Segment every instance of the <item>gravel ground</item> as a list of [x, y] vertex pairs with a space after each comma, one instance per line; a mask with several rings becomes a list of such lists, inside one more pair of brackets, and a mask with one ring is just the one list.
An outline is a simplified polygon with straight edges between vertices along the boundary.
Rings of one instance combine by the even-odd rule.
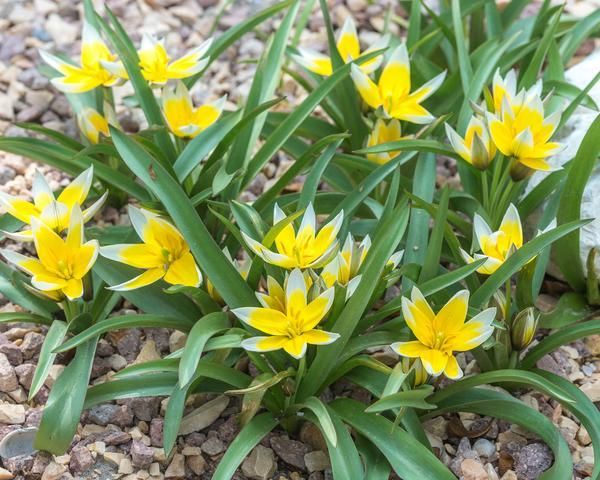
[[[165, 398], [143, 398], [101, 405], [85, 412], [69, 453], [59, 457], [40, 453], [3, 460], [0, 477], [52, 480], [74, 478], [121, 479], [208, 479], [238, 430], [235, 415], [240, 409], [238, 398], [195, 396], [189, 399], [183, 431], [172, 454], [167, 458], [162, 447], [162, 430]], [[35, 68], [40, 62], [37, 48], [52, 48], [74, 55], [78, 54], [81, 8], [76, 0], [51, 0], [17, 1], [0, 1], [0, 134], [23, 135], [27, 134], [12, 123], [34, 121], [75, 136], [77, 132], [68, 103]], [[536, 479], [553, 461], [551, 450], [521, 427], [469, 413], [433, 418], [425, 427], [437, 455], [460, 477], [466, 480], [505, 479]], [[15, 429], [38, 424], [50, 387], [70, 358], [60, 354], [45, 385], [30, 403], [26, 399], [45, 332], [43, 327], [15, 324], [0, 327], [0, 439]], [[137, 41], [142, 31], [165, 36], [169, 51], [179, 53], [207, 38], [218, 11], [217, 0], [178, 1], [174, 0], [106, 1]], [[291, 439], [281, 432], [273, 432], [253, 450], [234, 479], [303, 479], [318, 480], [332, 478], [322, 437], [315, 428], [305, 424], [298, 437]], [[101, 383], [131, 363], [159, 358], [182, 346], [185, 340], [182, 334], [161, 329], [132, 329], [109, 334], [99, 343], [91, 383]], [[194, 92], [198, 100], [228, 94], [231, 106], [242, 100], [248, 91], [255, 66], [245, 61], [259, 57], [263, 45], [260, 39], [277, 27], [271, 22], [261, 26], [261, 36], [247, 36], [211, 66], [206, 78]], [[537, 365], [558, 374], [577, 384], [592, 400], [600, 405], [600, 335], [563, 347], [542, 359]], [[539, 394], [516, 395], [554, 421], [569, 443], [575, 465], [574, 479], [584, 479], [593, 469], [593, 454], [588, 433], [558, 404]], [[59, 188], [68, 180], [61, 172], [0, 151], [0, 189], [13, 194], [27, 195], [35, 169], [43, 171], [53, 188]], [[332, 3], [332, 17], [339, 25], [350, 12], [362, 25], [361, 34], [366, 41], [382, 28], [386, 2], [369, 3], [365, 0]], [[281, 155], [267, 166], [244, 196], [252, 200], [289, 166], [290, 160]], [[218, 20], [218, 30], [224, 30], [265, 6], [265, 2], [237, 2]], [[301, 43], [318, 48], [326, 44], [322, 19], [315, 13]], [[326, 395], [349, 396], [369, 404], [370, 393], [340, 381]], [[145, 127], [140, 111], [117, 109], [121, 123], [128, 132]], [[583, 17], [600, 7], [599, 0], [566, 2], [569, 13]], [[288, 103], [297, 103], [304, 95], [289, 78], [284, 78], [282, 89]], [[121, 212], [109, 207], [96, 220], [97, 224], [125, 222]], [[439, 183], [456, 181], [454, 165], [439, 163], [438, 172]], [[389, 351], [375, 353], [382, 361], [392, 364], [398, 360]], [[0, 312], [19, 309], [0, 296]], [[476, 367], [469, 356], [459, 359], [468, 373]], [[556, 299], [545, 295], [540, 301], [547, 309]], [[289, 190], [300, 189], [302, 180], [298, 177]], [[119, 89], [118, 99], [130, 93], [126, 86]], [[579, 53], [584, 56], [593, 46], [586, 44]], [[398, 16], [404, 12], [395, 6]]]

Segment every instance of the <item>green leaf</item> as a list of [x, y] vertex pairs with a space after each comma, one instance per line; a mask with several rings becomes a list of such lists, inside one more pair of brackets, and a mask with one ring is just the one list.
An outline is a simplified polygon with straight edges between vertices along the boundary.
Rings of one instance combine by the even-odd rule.
[[[565, 185], [567, 186], [563, 191], [560, 201], [557, 217], [557, 223], [560, 226], [580, 219], [581, 204], [584, 190], [600, 154], [600, 143], [598, 139], [600, 135], [600, 115], [598, 115], [583, 138], [577, 153], [570, 166]], [[586, 286], [583, 266], [580, 257], [580, 235], [579, 230], [574, 230], [569, 234], [562, 237], [555, 243], [556, 261], [562, 273], [572, 288], [578, 291], [584, 291]]]
[[453, 158], [457, 158], [456, 152], [445, 144], [435, 140], [412, 139], [414, 140], [400, 140], [383, 143], [369, 147], [357, 150], [353, 153], [361, 154], [378, 153], [401, 151], [409, 151], [428, 152], [448, 156]]
[[422, 268], [419, 277], [419, 282], [423, 282], [437, 277], [442, 249], [446, 222], [448, 211], [449, 193], [451, 192], [447, 186], [442, 191], [436, 215], [434, 219], [433, 225]]
[[36, 123], [26, 122], [16, 122], [15, 126], [41, 134], [49, 138], [70, 149], [77, 150], [81, 150], [85, 146], [71, 137], [64, 134], [62, 132], [45, 127]]
[[64, 454], [70, 446], [77, 429], [83, 407], [97, 343], [97, 337], [91, 339], [78, 347], [75, 356], [68, 366], [64, 369], [55, 382], [48, 398], [34, 443], [36, 449], [45, 451], [58, 455]]
[[189, 383], [197, 368], [202, 354], [207, 341], [218, 332], [226, 329], [230, 326], [227, 316], [224, 312], [216, 312], [207, 315], [197, 321], [189, 332], [181, 359], [179, 365], [179, 386], [183, 387]]
[[192, 325], [191, 319], [184, 319], [168, 317], [160, 315], [144, 314], [130, 314], [112, 317], [95, 324], [89, 328], [72, 338], [54, 350], [56, 354], [78, 346], [92, 338], [114, 330], [130, 328], [169, 328], [179, 330], [185, 332], [189, 331]]
[[29, 313], [19, 312], [2, 312], [0, 315], [0, 324], [3, 323], [17, 322], [22, 323], [31, 323], [50, 326], [53, 322], [51, 318]]
[[435, 408], [435, 406], [427, 401], [427, 397], [431, 396], [433, 392], [433, 387], [429, 385], [424, 386], [416, 389], [399, 392], [385, 396], [365, 409], [365, 412], [370, 413], [376, 413], [398, 408], [407, 407], [422, 409], [426, 410]]
[[29, 391], [28, 399], [31, 400], [37, 393], [44, 383], [56, 356], [54, 349], [61, 344], [67, 332], [68, 326], [66, 322], [59, 320], [54, 320], [49, 328], [40, 352], [38, 363], [33, 377]]
[[473, 73], [469, 57], [467, 40], [465, 39], [463, 23], [461, 12], [460, 0], [452, 0], [451, 4], [453, 31], [455, 38], [455, 46], [457, 50], [460, 77], [464, 94], [466, 95], [469, 89]]
[[528, 371], [512, 369], [505, 369], [482, 373], [466, 377], [434, 393], [429, 399], [432, 403], [439, 404], [445, 399], [457, 393], [479, 385], [490, 384], [506, 384], [521, 385], [528, 388], [532, 388], [553, 398], [562, 403], [568, 404], [572, 404], [576, 401], [571, 395], [560, 388], [550, 384], [544, 379], [538, 375]]
[[135, 376], [128, 378], [108, 381], [97, 385], [92, 386], [88, 389], [85, 401], [85, 408], [90, 408], [98, 404], [119, 399], [135, 398], [142, 397], [167, 396], [171, 393], [177, 382], [177, 376], [176, 372], [159, 372], [151, 375]]
[[574, 325], [569, 325], [558, 330], [543, 339], [536, 345], [532, 347], [521, 361], [522, 368], [531, 368], [545, 355], [555, 350], [561, 346], [590, 335], [600, 334], [600, 320], [590, 320]]
[[230, 480], [241, 463], [250, 452], [278, 423], [277, 419], [269, 412], [265, 412], [253, 418], [240, 432], [227, 449], [212, 477], [213, 480]]
[[[204, 224], [180, 186], [164, 169], [137, 144], [121, 132], [115, 129], [111, 129], [111, 134], [116, 147], [129, 167], [153, 192], [162, 202], [176, 225], [188, 243], [193, 254], [202, 269], [212, 281], [216, 289], [231, 308], [256, 305], [257, 301], [252, 291], [235, 268], [223, 253]], [[150, 170], [154, 172], [154, 176], [150, 174]]]
[[475, 307], [482, 307], [504, 283], [508, 279], [543, 249], [565, 235], [575, 230], [588, 223], [590, 220], [582, 220], [563, 224], [536, 237], [519, 249], [504, 262], [473, 294], [471, 298], [471, 304]]
[[315, 397], [308, 397], [299, 407], [309, 409], [314, 414], [327, 441], [332, 447], [337, 448], [337, 433], [327, 408], [319, 398]]
[[573, 292], [565, 292], [558, 300], [558, 304], [551, 311], [540, 314], [539, 325], [542, 328], [556, 329], [579, 322], [589, 317], [594, 312], [588, 304], [584, 295]]
[[[342, 420], [374, 444], [388, 460], [395, 472], [405, 480], [420, 480], [427, 479], [446, 480], [455, 479], [451, 472], [437, 459], [433, 453], [400, 427], [394, 427], [393, 423], [381, 416], [364, 412], [364, 404], [348, 399], [339, 399], [334, 401], [329, 405], [339, 415]], [[403, 448], [398, 448], [399, 444]]]

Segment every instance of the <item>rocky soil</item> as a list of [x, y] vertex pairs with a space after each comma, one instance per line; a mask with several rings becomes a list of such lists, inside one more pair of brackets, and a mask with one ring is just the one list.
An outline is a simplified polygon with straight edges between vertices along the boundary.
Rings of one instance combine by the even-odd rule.
[[[217, 464], [238, 430], [236, 416], [240, 409], [238, 398], [198, 396], [190, 398], [176, 447], [168, 458], [161, 447], [165, 398], [141, 398], [97, 406], [84, 413], [69, 453], [59, 457], [40, 453], [1, 459], [0, 479], [43, 479], [210, 479]], [[0, 134], [27, 135], [13, 122], [35, 122], [77, 136], [77, 130], [67, 102], [36, 69], [40, 62], [38, 48], [50, 48], [77, 55], [80, 30], [81, 8], [76, 0], [31, 0], [0, 2]], [[520, 479], [534, 480], [553, 463], [552, 452], [534, 436], [518, 426], [470, 414], [432, 418], [425, 427], [437, 455], [460, 477], [466, 480]], [[26, 324], [0, 326], [0, 440], [14, 430], [37, 426], [50, 388], [70, 358], [60, 354], [44, 386], [31, 402], [26, 399], [46, 329]], [[106, 2], [122, 20], [137, 42], [141, 31], [163, 35], [170, 51], [180, 53], [210, 35], [220, 8], [215, 0], [112, 0]], [[307, 423], [296, 438], [290, 438], [282, 432], [273, 432], [251, 452], [234, 478], [241, 479], [332, 479], [324, 441], [317, 430]], [[161, 329], [133, 329], [111, 333], [99, 342], [91, 383], [103, 382], [130, 364], [159, 358], [181, 347], [185, 341], [182, 334]], [[262, 38], [277, 26], [269, 22], [260, 28], [260, 35], [248, 36], [211, 66], [205, 81], [193, 92], [198, 100], [228, 94], [232, 105], [245, 97], [255, 68], [248, 60], [256, 59], [262, 51]], [[538, 366], [568, 378], [600, 406], [600, 335], [559, 349], [541, 360]], [[568, 441], [575, 464], [574, 479], [584, 479], [593, 469], [593, 454], [588, 433], [560, 405], [537, 393], [520, 395], [521, 399], [553, 420]], [[58, 171], [0, 151], [0, 190], [27, 196], [35, 169], [42, 170], [54, 189], [66, 184], [67, 178]], [[388, 1], [350, 0], [332, 3], [332, 18], [339, 25], [350, 12], [362, 25], [361, 34], [367, 42], [382, 28]], [[265, 2], [237, 1], [216, 22], [219, 32], [265, 7]], [[286, 169], [290, 161], [282, 155], [266, 167], [245, 195], [249, 199], [260, 193]], [[302, 44], [321, 49], [326, 43], [322, 20], [316, 12], [302, 38]], [[140, 111], [120, 108], [118, 112], [123, 129], [134, 132], [145, 125]], [[369, 393], [339, 381], [326, 396], [349, 396], [369, 404]], [[582, 17], [600, 7], [598, 0], [566, 2], [570, 13]], [[282, 89], [289, 103], [299, 102], [303, 94], [290, 78], [284, 78]], [[109, 207], [96, 220], [97, 224], [126, 222], [121, 212]], [[441, 163], [438, 167], [439, 182], [456, 181], [454, 165]], [[0, 312], [19, 309], [0, 296]], [[391, 363], [396, 360], [388, 350], [377, 353], [381, 360]], [[476, 367], [465, 356], [460, 360], [467, 372]], [[582, 58], [595, 48], [588, 42], [579, 53]], [[118, 93], [119, 99], [130, 93], [125, 86]], [[298, 178], [290, 189], [300, 189], [302, 178]], [[546, 307], [555, 303], [555, 298], [543, 298]], [[404, 12], [394, 6], [399, 17]]]

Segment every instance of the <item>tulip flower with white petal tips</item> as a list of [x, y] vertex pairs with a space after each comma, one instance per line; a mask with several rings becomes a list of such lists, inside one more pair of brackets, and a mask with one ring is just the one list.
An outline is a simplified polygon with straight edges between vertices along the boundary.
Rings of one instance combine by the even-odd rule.
[[32, 231], [38, 259], [33, 258], [8, 250], [1, 250], [4, 257], [23, 271], [32, 276], [31, 282], [33, 287], [43, 292], [48, 292], [49, 296], [56, 299], [60, 293], [70, 300], [75, 300], [81, 297], [84, 291], [83, 279], [89, 272], [96, 260], [98, 252], [98, 243], [95, 239], [84, 243], [84, 224], [83, 217], [78, 205], [75, 205], [70, 217], [70, 223], [65, 240], [46, 225], [36, 218], [32, 218]]
[[483, 121], [475, 116], [473, 116], [468, 124], [464, 139], [447, 123], [445, 125], [447, 135], [454, 150], [467, 162], [481, 170], [485, 170], [496, 154], [496, 148]]
[[[249, 248], [266, 262], [287, 269], [299, 268], [301, 269], [322, 267], [332, 258], [338, 247], [337, 235], [341, 227], [343, 219], [343, 210], [332, 221], [323, 226], [317, 233], [316, 222], [316, 216], [312, 204], [308, 204], [297, 233], [290, 222], [278, 235], [275, 240], [277, 252], [271, 250], [242, 232], [243, 237]], [[274, 225], [286, 218], [285, 213], [275, 204], [274, 211]]]
[[212, 103], [205, 104], [198, 107], [194, 107], [188, 90], [182, 82], [178, 82], [177, 86], [173, 88], [166, 87], [163, 91], [162, 100], [162, 107], [164, 115], [170, 130], [176, 135], [180, 137], [188, 137], [193, 138], [216, 121], [221, 115], [226, 98], [226, 95]]
[[[538, 84], [528, 91], [519, 93], [516, 100], [511, 102], [504, 96], [501, 110], [498, 114], [487, 113], [487, 123], [492, 140], [500, 152], [508, 157], [512, 157], [515, 161], [531, 170], [540, 170], [547, 171], [555, 169], [546, 159], [559, 152], [562, 147], [559, 143], [549, 141], [557, 127], [560, 120], [560, 111], [545, 117], [543, 102], [540, 95], [542, 85]], [[520, 180], [513, 175], [514, 180]]]
[[168, 221], [149, 211], [129, 206], [129, 216], [133, 227], [143, 243], [137, 244], [119, 244], [101, 247], [100, 254], [106, 258], [145, 270], [142, 274], [126, 282], [110, 287], [111, 290], [122, 291], [132, 290], [146, 286], [162, 279], [169, 284], [198, 287], [202, 280], [202, 275], [191, 253], [187, 243], [179, 231]]
[[[354, 21], [349, 15], [338, 33], [336, 46], [340, 56], [345, 63], [355, 60], [362, 55], [385, 48], [389, 42], [389, 36], [385, 35], [381, 37], [370, 47], [365, 51], [361, 53], [360, 44]], [[299, 55], [291, 55], [297, 62], [309, 70], [319, 75], [328, 76], [332, 74], [332, 63], [331, 58], [324, 54], [300, 47], [298, 49]], [[382, 61], [382, 56], [380, 55], [361, 64], [359, 68], [366, 73], [372, 73], [379, 67]]]
[[465, 251], [461, 249], [461, 254], [463, 258], [467, 263], [471, 263], [477, 260], [486, 259], [484, 263], [477, 271], [482, 274], [491, 275], [518, 249], [522, 247], [523, 243], [523, 233], [520, 218], [517, 210], [515, 206], [511, 204], [504, 216], [498, 231], [493, 232], [486, 222], [476, 213], [474, 217], [474, 233], [482, 253], [471, 256]]
[[440, 74], [411, 93], [410, 64], [406, 44], [402, 44], [393, 51], [382, 72], [377, 84], [370, 79], [368, 75], [357, 66], [353, 64], [351, 68], [351, 75], [358, 91], [365, 102], [373, 109], [381, 108], [386, 116], [418, 124], [430, 123], [435, 117], [420, 104], [432, 95], [441, 85], [445, 77], [446, 71]]
[[[26, 224], [30, 226], [33, 219], [37, 219], [56, 232], [61, 233], [69, 226], [71, 213], [75, 206], [81, 207], [87, 198], [93, 179], [93, 165], [76, 177], [55, 199], [54, 194], [44, 177], [39, 171], [35, 172], [32, 188], [33, 203], [0, 191], [0, 205], [6, 209], [9, 214]], [[83, 211], [83, 221], [87, 222], [98, 212], [107, 198], [108, 192], [105, 192], [95, 203]], [[32, 229], [26, 228], [16, 233], [2, 232], [7, 236], [18, 241], [32, 241]]]
[[269, 336], [258, 336], [247, 339], [242, 342], [242, 347], [250, 351], [266, 352], [283, 349], [297, 360], [305, 355], [308, 344], [317, 345], [328, 345], [339, 338], [339, 334], [316, 329], [317, 326], [330, 310], [334, 296], [334, 289], [330, 288], [308, 303], [305, 278], [301, 270], [295, 269], [290, 273], [285, 292], [285, 311], [271, 308], [260, 308], [248, 307], [232, 309], [232, 313], [250, 326], [267, 334]]
[[[374, 127], [367, 140], [367, 147], [372, 147], [386, 143], [400, 140], [403, 138], [401, 132], [401, 126], [399, 120], [393, 119], [386, 123], [386, 121], [382, 119], [377, 119]], [[372, 153], [368, 153], [367, 157], [369, 160], [382, 165], [390, 161], [400, 153], [399, 151], [389, 151], [391, 152]]]
[[391, 345], [392, 349], [402, 356], [410, 358], [419, 358], [428, 374], [438, 376], [443, 373], [449, 378], [454, 379], [462, 378], [463, 373], [453, 353], [467, 351], [477, 347], [489, 338], [493, 332], [492, 324], [496, 312], [496, 308], [488, 308], [477, 315], [470, 320], [466, 321], [469, 297], [469, 290], [463, 290], [454, 295], [442, 308], [436, 315], [417, 287], [413, 287], [410, 299], [402, 297], [402, 310], [405, 321], [416, 338], [414, 341], [398, 342]]
[[[206, 55], [213, 39], [208, 39], [176, 60], [172, 61], [165, 48], [163, 40], [159, 40], [149, 35], [143, 35], [141, 46], [137, 53], [140, 61], [139, 64], [142, 74], [147, 81], [153, 84], [159, 85], [163, 85], [169, 80], [187, 78], [198, 73], [204, 69], [208, 63], [209, 59]], [[104, 67], [123, 78], [128, 78], [120, 62], [103, 62]]]
[[361, 276], [357, 274], [359, 269], [365, 258], [371, 245], [370, 237], [366, 235], [362, 242], [357, 246], [351, 234], [349, 233], [341, 250], [323, 269], [321, 273], [321, 277], [328, 288], [333, 286], [337, 283], [347, 289], [346, 294], [347, 298], [351, 296], [359, 285]]
[[[272, 276], [267, 276], [267, 293], [257, 292], [255, 294], [259, 302], [263, 307], [281, 311], [282, 312], [286, 312], [286, 297], [285, 293], [290, 276], [289, 274], [286, 274], [283, 287]], [[313, 284], [313, 280], [308, 270], [304, 270], [303, 275], [307, 291], [309, 291]]]
[[110, 87], [116, 84], [123, 73], [122, 66], [119, 75], [107, 70], [104, 66], [104, 62], [113, 62], [117, 58], [110, 51], [95, 28], [89, 22], [84, 22], [83, 27], [80, 60], [80, 65], [76, 65], [40, 49], [41, 57], [46, 63], [59, 72], [62, 76], [54, 78], [50, 81], [59, 90], [66, 93], [84, 93], [100, 86]]

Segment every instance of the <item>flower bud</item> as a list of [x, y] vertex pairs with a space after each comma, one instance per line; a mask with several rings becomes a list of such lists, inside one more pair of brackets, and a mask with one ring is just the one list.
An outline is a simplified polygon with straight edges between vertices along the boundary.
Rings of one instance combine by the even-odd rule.
[[471, 149], [471, 158], [473, 166], [480, 170], [486, 170], [490, 163], [491, 159], [487, 148], [484, 142], [480, 136], [477, 132], [474, 132], [473, 139]]
[[513, 348], [520, 351], [526, 348], [532, 341], [536, 332], [539, 319], [539, 315], [536, 312], [534, 307], [529, 307], [519, 312], [519, 313], [514, 320], [511, 330], [511, 340]]
[[402, 369], [403, 373], [409, 373], [411, 369], [414, 371], [414, 379], [413, 388], [417, 387], [421, 385], [425, 384], [428, 378], [428, 374], [419, 358], [414, 358], [402, 357], [401, 361]]
[[509, 173], [513, 181], [517, 182], [523, 180], [528, 177], [533, 173], [533, 170], [519, 162], [517, 158], [513, 158], [510, 165], [510, 169]]

